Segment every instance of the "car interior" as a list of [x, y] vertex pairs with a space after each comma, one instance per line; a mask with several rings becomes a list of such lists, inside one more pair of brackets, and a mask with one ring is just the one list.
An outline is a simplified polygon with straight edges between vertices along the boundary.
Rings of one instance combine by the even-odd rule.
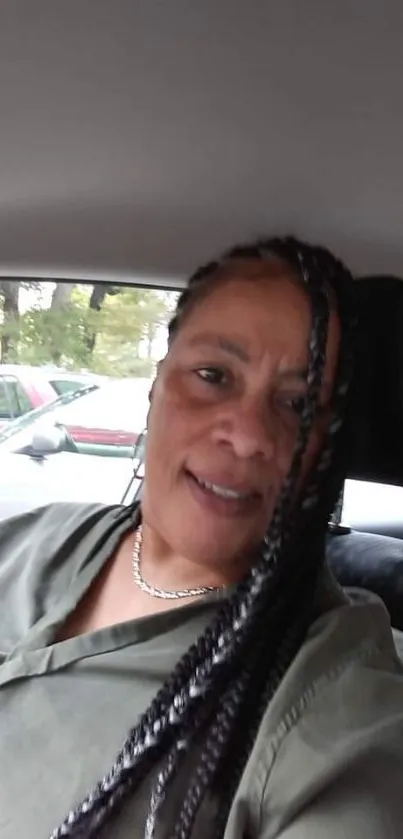
[[[295, 0], [204, 0], [203, 4], [174, 0], [158, 3], [142, 0], [3, 0], [0, 10], [0, 329], [2, 283], [75, 283], [176, 292], [200, 263], [231, 245], [260, 235], [292, 233], [330, 247], [345, 260], [357, 278], [358, 322], [357, 366], [353, 386], [354, 438], [348, 469], [349, 480], [403, 488], [403, 201], [401, 82], [403, 75], [403, 7], [399, 0], [367, 1], [365, 8], [344, 0], [330, 6], [314, 0], [300, 4]], [[395, 627], [403, 629], [403, 489], [400, 510], [392, 521], [367, 518], [359, 528], [344, 520], [342, 499], [329, 527], [327, 558], [342, 586], [364, 586], [383, 598]], [[123, 503], [128, 503], [142, 490], [131, 481]]]
[[[402, 437], [400, 430], [403, 426], [403, 358], [402, 353], [403, 283], [398, 277], [384, 276], [361, 278], [356, 287], [358, 315], [356, 366], [353, 383], [352, 402], [353, 430], [348, 472], [350, 478], [377, 482], [381, 484], [398, 485], [402, 483], [403, 465]], [[358, 532], [340, 523], [340, 514], [338, 520], [330, 525], [327, 547], [327, 556], [330, 566], [342, 585], [362, 587], [373, 591], [382, 598], [390, 613], [393, 626], [403, 630], [403, 522], [391, 525], [373, 521], [370, 526], [371, 532]]]

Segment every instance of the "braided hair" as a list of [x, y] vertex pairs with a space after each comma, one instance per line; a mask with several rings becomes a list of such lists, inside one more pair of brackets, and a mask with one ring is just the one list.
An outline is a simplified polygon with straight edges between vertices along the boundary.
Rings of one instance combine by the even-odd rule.
[[[112, 820], [128, 795], [134, 794], [151, 770], [159, 766], [150, 798], [144, 836], [153, 839], [169, 790], [192, 747], [198, 746], [198, 761], [184, 793], [172, 832], [173, 839], [189, 839], [204, 797], [213, 792], [219, 799], [213, 839], [222, 838], [231, 804], [265, 710], [301, 645], [313, 617], [314, 592], [323, 560], [327, 523], [339, 494], [344, 474], [344, 460], [347, 449], [346, 415], [348, 386], [351, 374], [353, 321], [352, 278], [346, 267], [324, 248], [310, 246], [290, 237], [259, 240], [252, 245], [236, 247], [225, 253], [220, 261], [207, 264], [196, 272], [181, 295], [169, 327], [169, 345], [171, 345], [190, 309], [213, 288], [219, 268], [231, 260], [280, 260], [289, 265], [307, 291], [312, 311], [307, 392], [301, 416], [299, 434], [291, 468], [283, 487], [256, 563], [231, 597], [226, 600], [208, 628], [187, 651], [138, 722], [129, 733], [109, 772], [49, 837], [96, 837]], [[325, 360], [329, 312], [329, 288], [335, 300], [341, 325], [341, 339], [333, 395], [332, 414], [319, 460], [303, 492], [298, 509], [292, 504], [302, 461], [316, 413]]]

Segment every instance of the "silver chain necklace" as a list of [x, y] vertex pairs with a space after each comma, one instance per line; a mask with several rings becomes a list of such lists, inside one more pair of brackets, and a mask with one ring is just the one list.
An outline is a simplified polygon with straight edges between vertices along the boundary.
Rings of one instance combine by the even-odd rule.
[[164, 590], [147, 583], [142, 576], [140, 569], [140, 560], [142, 541], [142, 526], [140, 525], [135, 532], [132, 555], [132, 567], [133, 581], [141, 590], [154, 597], [162, 599], [179, 599], [183, 598], [201, 596], [208, 593], [218, 591], [220, 587], [207, 586], [203, 587], [178, 590]]

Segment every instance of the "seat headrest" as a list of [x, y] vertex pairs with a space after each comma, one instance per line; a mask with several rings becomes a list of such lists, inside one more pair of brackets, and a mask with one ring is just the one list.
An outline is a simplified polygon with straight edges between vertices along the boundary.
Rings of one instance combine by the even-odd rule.
[[352, 587], [368, 589], [378, 595], [384, 602], [390, 614], [393, 627], [403, 630], [403, 541], [400, 539], [364, 533], [353, 532], [348, 534], [338, 535], [328, 534], [326, 546], [326, 558], [330, 568], [338, 581], [344, 587]]
[[388, 276], [383, 277], [375, 276], [358, 280], [356, 285], [359, 317], [356, 366], [352, 389], [352, 443], [347, 472], [351, 478], [394, 484], [403, 484], [403, 280]]

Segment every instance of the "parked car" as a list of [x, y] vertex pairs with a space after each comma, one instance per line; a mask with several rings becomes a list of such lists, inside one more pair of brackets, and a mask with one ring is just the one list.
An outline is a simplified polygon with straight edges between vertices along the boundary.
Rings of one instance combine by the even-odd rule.
[[4, 427], [5, 423], [57, 398], [57, 396], [69, 391], [73, 391], [82, 386], [91, 382], [101, 381], [103, 377], [98, 377], [94, 375], [62, 371], [55, 368], [45, 368], [14, 364], [0, 364], [0, 429]]
[[9, 423], [0, 433], [0, 517], [4, 518], [18, 511], [26, 510], [56, 500], [92, 500], [107, 503], [124, 502], [129, 489], [133, 489], [133, 477], [142, 460], [140, 454], [143, 431], [146, 423], [148, 398], [151, 382], [145, 379], [125, 379], [111, 381], [100, 386], [88, 385], [77, 391], [64, 394], [53, 402]]

